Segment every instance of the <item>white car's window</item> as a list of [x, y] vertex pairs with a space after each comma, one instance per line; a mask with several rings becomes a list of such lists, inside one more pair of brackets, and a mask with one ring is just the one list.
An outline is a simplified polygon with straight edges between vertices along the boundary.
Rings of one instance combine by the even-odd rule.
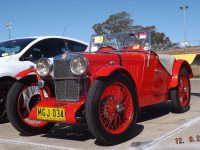
[[31, 38], [29, 39], [20, 39], [12, 40], [1, 42], [0, 43], [0, 57], [8, 56], [9, 55], [13, 55], [18, 53], [23, 50], [26, 46], [34, 40], [36, 39]]
[[68, 44], [69, 49], [73, 52], [82, 52], [86, 50], [88, 46], [81, 43], [80, 43], [73, 41], [68, 40], [67, 42]]
[[22, 56], [22, 60], [37, 60], [43, 57], [47, 58], [51, 58], [62, 53], [63, 53], [63, 49], [67, 50], [68, 49], [65, 44], [65, 41], [62, 39], [47, 39], [43, 40], [39, 42], [34, 45]]
[[57, 55], [62, 54], [68, 50], [74, 52], [80, 52], [85, 51], [85, 50], [87, 47], [87, 45], [73, 41], [61, 39], [50, 38], [52, 39], [46, 39], [39, 42], [34, 45], [24, 54], [20, 60], [37, 60], [43, 57], [47, 58], [51, 58], [56, 56]]

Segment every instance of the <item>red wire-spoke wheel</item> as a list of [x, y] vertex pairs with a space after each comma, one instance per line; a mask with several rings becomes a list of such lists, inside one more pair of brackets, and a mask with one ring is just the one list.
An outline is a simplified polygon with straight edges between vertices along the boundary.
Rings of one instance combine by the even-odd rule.
[[[7, 112], [9, 121], [10, 121], [14, 128], [18, 130], [21, 134], [26, 135], [34, 135], [44, 133], [49, 130], [53, 127], [53, 123], [49, 123], [45, 121], [33, 120], [29, 119], [29, 114], [30, 112], [34, 107], [41, 99], [39, 92], [39, 88], [37, 85], [37, 80], [33, 77], [27, 77], [23, 79], [14, 83], [10, 90], [8, 94], [6, 105]], [[49, 89], [47, 86], [43, 88], [44, 96], [49, 98], [50, 94]]]
[[172, 106], [172, 111], [178, 113], [182, 113], [188, 111], [190, 107], [190, 100], [191, 90], [189, 77], [188, 70], [187, 72], [186, 68], [181, 68], [180, 73], [179, 71], [178, 82], [178, 86], [170, 91], [170, 94]]
[[180, 103], [183, 107], [187, 105], [189, 98], [190, 91], [189, 90], [189, 80], [188, 82], [186, 74], [183, 73], [180, 77], [179, 92], [178, 90], [179, 94], [179, 99]]
[[112, 145], [117, 144], [123, 142], [127, 140], [133, 136], [137, 119], [139, 107], [138, 108], [138, 103], [136, 90], [133, 82], [127, 76], [123, 75], [119, 75], [117, 76], [113, 76], [105, 78], [96, 79], [92, 84], [88, 92], [87, 98], [85, 106], [86, 118], [87, 124], [89, 129], [95, 138], [101, 143], [107, 145]]
[[123, 83], [115, 82], [106, 87], [102, 94], [101, 99], [100, 97], [99, 112], [100, 120], [102, 125], [105, 129], [107, 131], [111, 133], [112, 134], [119, 134], [123, 132], [127, 129], [131, 122], [131, 120], [134, 114], [133, 111], [133, 103], [131, 94], [129, 90]]
[[[33, 83], [27, 86], [19, 93], [17, 105], [17, 111], [22, 121], [29, 126], [34, 127], [39, 127], [43, 126], [48, 123], [45, 121], [41, 121], [33, 120], [29, 119], [29, 114], [32, 109], [41, 99], [39, 92], [39, 88], [36, 83]], [[44, 88], [43, 93], [44, 91], [44, 95], [48, 96], [47, 92], [48, 90], [45, 90], [45, 88], [47, 89], [47, 87]]]

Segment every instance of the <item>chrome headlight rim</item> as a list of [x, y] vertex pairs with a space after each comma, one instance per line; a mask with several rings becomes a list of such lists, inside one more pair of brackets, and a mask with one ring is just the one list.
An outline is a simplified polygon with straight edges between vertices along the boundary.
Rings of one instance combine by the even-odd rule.
[[[72, 60], [71, 58], [70, 64], [70, 68], [72, 73], [77, 76], [81, 76], [82, 75], [87, 71], [89, 64], [88, 60], [84, 57], [80, 55], [75, 56]], [[74, 67], [73, 66], [73, 61], [79, 58], [80, 58], [81, 58], [85, 64], [84, 63], [85, 67], [84, 71], [80, 72], [75, 71]]]
[[[39, 75], [43, 77], [48, 76], [53, 70], [53, 63], [50, 59], [46, 58], [40, 58], [37, 62], [36, 66], [36, 70]], [[42, 65], [39, 63], [42, 63], [44, 61], [48, 62], [45, 64], [49, 64], [46, 66], [46, 71], [45, 69], [46, 73], [45, 74], [43, 70], [39, 70], [39, 65]]]

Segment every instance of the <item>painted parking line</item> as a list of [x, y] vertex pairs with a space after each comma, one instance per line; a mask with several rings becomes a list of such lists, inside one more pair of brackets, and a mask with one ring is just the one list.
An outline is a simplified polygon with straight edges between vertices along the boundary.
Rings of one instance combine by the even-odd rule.
[[0, 143], [12, 144], [21, 145], [32, 146], [43, 147], [48, 148], [52, 148], [62, 150], [82, 150], [80, 149], [76, 149], [67, 147], [57, 146], [45, 144], [36, 143], [28, 142], [19, 141], [15, 140], [1, 139], [0, 138]]
[[191, 120], [188, 120], [190, 121], [184, 123], [184, 124], [172, 131], [168, 133], [161, 137], [160, 137], [153, 141], [146, 144], [142, 144], [142, 145], [136, 147], [132, 147], [127, 150], [139, 150], [137, 149], [142, 150], [146, 150], [151, 149], [154, 145], [159, 143], [165, 140], [170, 137], [171, 137], [176, 134], [185, 129], [200, 121], [200, 116], [199, 116]]

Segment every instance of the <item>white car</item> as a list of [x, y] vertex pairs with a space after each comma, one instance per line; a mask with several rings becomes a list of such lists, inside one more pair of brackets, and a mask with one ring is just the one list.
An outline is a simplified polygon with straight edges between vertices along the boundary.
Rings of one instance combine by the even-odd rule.
[[66, 51], [73, 51], [75, 52], [84, 51], [88, 49], [88, 43], [84, 42], [74, 39], [65, 37], [51, 36], [41, 36], [39, 37], [33, 37], [14, 39], [6, 41], [0, 42], [0, 118], [6, 118], [5, 103], [7, 95], [7, 94], [9, 90], [12, 85], [17, 79], [15, 79], [15, 75], [20, 72], [26, 69], [30, 68], [30, 66], [35, 66], [35, 64], [39, 58], [43, 57], [47, 58], [51, 58]]

